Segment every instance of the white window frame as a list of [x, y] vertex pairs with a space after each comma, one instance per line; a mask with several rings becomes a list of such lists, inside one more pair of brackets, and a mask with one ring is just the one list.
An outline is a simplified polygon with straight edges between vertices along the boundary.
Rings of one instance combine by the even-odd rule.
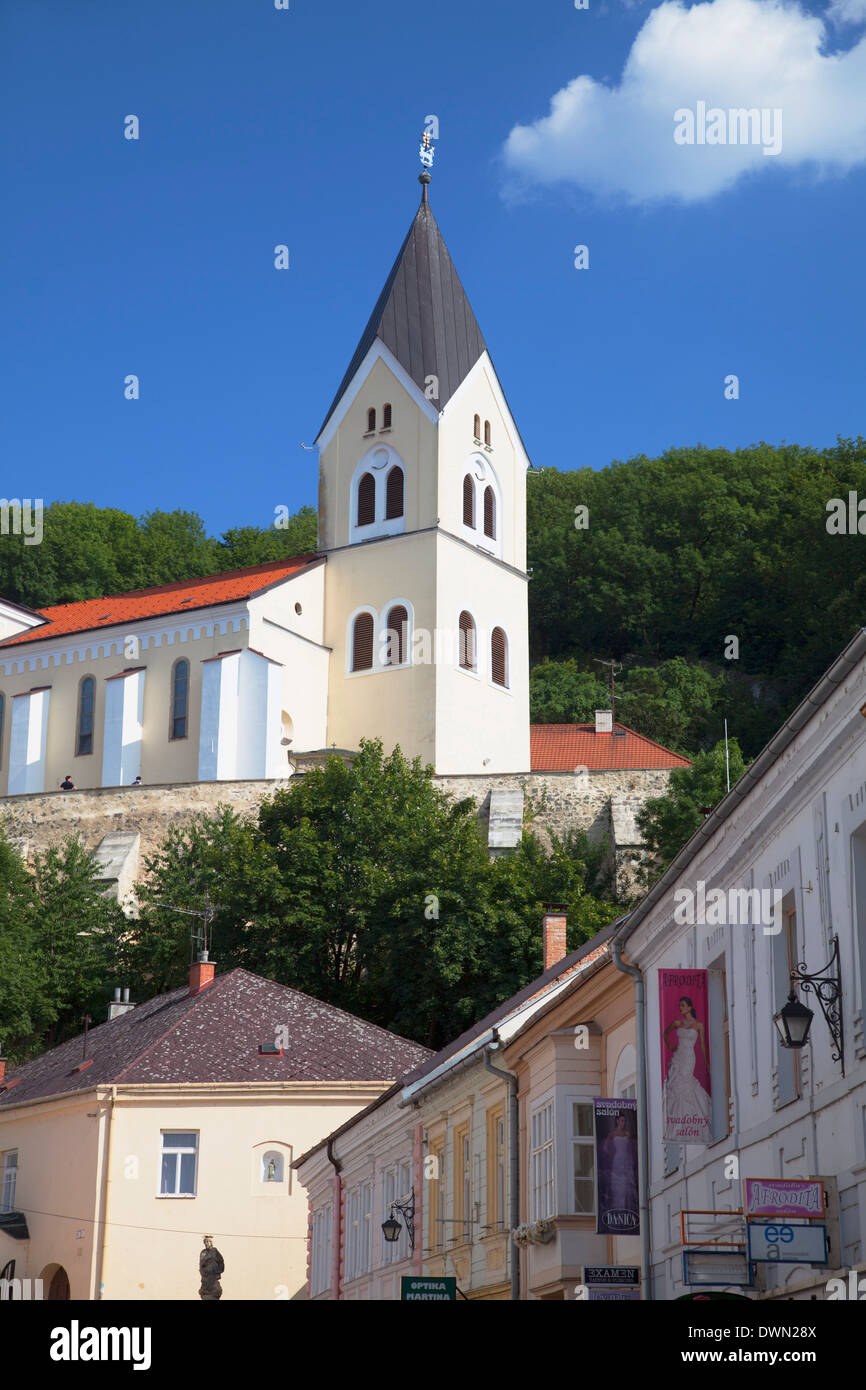
[[347, 1282], [370, 1273], [372, 1262], [372, 1232], [373, 1182], [368, 1180], [351, 1190], [347, 1199], [346, 1264], [346, 1276]]
[[[593, 1097], [570, 1091], [564, 1096], [565, 1110], [563, 1129], [568, 1148], [568, 1154], [566, 1171], [568, 1186], [568, 1190], [562, 1210], [570, 1215], [594, 1218], [597, 1212], [596, 1155], [596, 1146]], [[574, 1189], [575, 1172], [574, 1165], [574, 1152], [577, 1147], [589, 1148], [592, 1159], [592, 1204], [588, 1211], [577, 1211]], [[592, 1120], [592, 1133], [586, 1136], [576, 1136], [573, 1131], [573, 1116], [572, 1107], [577, 1104], [588, 1106]]]
[[327, 1203], [312, 1213], [310, 1291], [312, 1298], [330, 1289], [332, 1268], [332, 1205]]
[[[389, 1167], [382, 1175], [382, 1222], [391, 1216], [391, 1204], [396, 1201], [405, 1204], [412, 1192], [412, 1169], [411, 1162], [405, 1161]], [[408, 1235], [405, 1219], [400, 1213], [395, 1213], [396, 1218], [401, 1224], [401, 1231], [397, 1242], [387, 1242], [382, 1232], [381, 1239], [381, 1265], [386, 1266], [401, 1262], [409, 1257], [410, 1251]]]
[[556, 1149], [557, 1123], [555, 1096], [552, 1092], [539, 1099], [529, 1113], [529, 1154], [528, 1173], [529, 1221], [534, 1222], [541, 1219], [548, 1219], [558, 1214], [557, 1172], [558, 1168]]
[[[495, 558], [502, 558], [503, 509], [502, 492], [496, 472], [482, 448], [473, 450], [467, 457], [460, 472], [459, 499], [459, 536], [474, 548]], [[474, 490], [474, 507], [475, 527], [466, 526], [463, 521], [463, 480], [467, 475], [471, 478]], [[491, 538], [484, 534], [484, 510], [483, 503], [485, 487], [492, 486], [495, 501], [494, 514], [495, 536]]]
[[[198, 1130], [182, 1129], [160, 1130], [160, 1137], [158, 1171], [158, 1197], [168, 1199], [187, 1199], [196, 1197], [199, 1173], [199, 1146], [200, 1134]], [[177, 1190], [181, 1177], [182, 1167], [179, 1156], [190, 1153], [194, 1154], [194, 1165], [193, 1192], [184, 1192]], [[178, 1157], [175, 1166], [175, 1192], [162, 1191], [163, 1169], [163, 1158], [168, 1153], [173, 1153]], [[192, 1134], [196, 1137], [194, 1146], [166, 1146], [165, 1140], [175, 1134]]]
[[[350, 544], [405, 533], [406, 527], [408, 470], [403, 459], [390, 445], [377, 440], [367, 449], [354, 470], [350, 486], [349, 538]], [[385, 519], [386, 501], [386, 479], [393, 466], [399, 466], [403, 474], [403, 514], [400, 518]], [[375, 487], [374, 521], [367, 525], [357, 526], [358, 489], [362, 476], [368, 472], [373, 476]], [[372, 461], [380, 452], [386, 455], [385, 463]]]
[[15, 1200], [18, 1170], [18, 1149], [7, 1151], [4, 1155], [4, 1160], [2, 1180], [2, 1200], [0, 1200], [0, 1212], [7, 1213], [15, 1211]]

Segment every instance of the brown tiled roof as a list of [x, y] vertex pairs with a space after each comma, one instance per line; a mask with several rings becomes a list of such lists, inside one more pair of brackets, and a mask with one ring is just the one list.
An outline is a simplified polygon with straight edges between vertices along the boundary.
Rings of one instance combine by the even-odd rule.
[[664, 769], [691, 766], [691, 761], [617, 722], [612, 733], [596, 734], [594, 724], [543, 724], [530, 726], [530, 763], [532, 771], [560, 771], [573, 772], [580, 767], [586, 767], [590, 771]]
[[[11, 1089], [0, 1091], [0, 1106], [12, 1107], [25, 1101], [117, 1083], [189, 1083], [391, 1081], [430, 1056], [429, 1050], [323, 1002], [238, 968], [221, 976], [193, 997], [186, 987], [158, 997], [89, 1031], [85, 1053], [83, 1034], [6, 1073], [6, 1083], [17, 1081]], [[289, 1040], [282, 1056], [259, 1054], [260, 1044], [273, 1042], [278, 1029], [285, 1026]], [[85, 1058], [93, 1060], [82, 1072], [74, 1070]]]

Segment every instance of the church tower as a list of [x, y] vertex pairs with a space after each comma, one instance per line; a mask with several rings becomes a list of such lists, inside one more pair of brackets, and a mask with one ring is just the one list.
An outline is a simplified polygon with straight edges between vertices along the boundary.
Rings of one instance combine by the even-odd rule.
[[319, 551], [326, 554], [325, 641], [330, 648], [327, 744], [354, 749], [362, 737], [381, 737], [388, 751], [398, 743], [405, 754], [433, 764], [438, 774], [491, 774], [529, 771], [528, 643], [525, 496], [528, 459], [479, 328], [428, 201], [429, 173], [423, 172], [421, 203], [320, 431]]

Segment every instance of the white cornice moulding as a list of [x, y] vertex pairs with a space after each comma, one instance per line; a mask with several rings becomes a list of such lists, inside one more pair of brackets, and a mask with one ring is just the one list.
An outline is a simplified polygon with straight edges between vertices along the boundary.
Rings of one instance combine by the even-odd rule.
[[0, 648], [0, 672], [8, 677], [28, 671], [46, 670], [76, 663], [109, 658], [114, 654], [125, 658], [124, 645], [129, 636], [138, 637], [140, 653], [166, 645], [180, 646], [189, 641], [249, 629], [249, 614], [245, 608], [218, 618], [194, 618], [190, 615], [172, 624], [154, 625], [159, 620], [149, 619], [140, 624], [130, 623], [123, 631], [105, 639], [75, 634], [79, 641], [71, 645], [54, 646], [33, 655], [18, 653], [6, 657]]

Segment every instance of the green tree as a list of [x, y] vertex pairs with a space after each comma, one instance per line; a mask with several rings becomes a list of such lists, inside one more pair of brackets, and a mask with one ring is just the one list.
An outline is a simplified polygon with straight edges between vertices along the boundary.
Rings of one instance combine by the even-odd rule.
[[[714, 748], [696, 757], [692, 767], [672, 770], [667, 792], [663, 796], [647, 800], [636, 817], [643, 840], [646, 858], [642, 873], [643, 882], [648, 886], [663, 872], [702, 822], [707, 811], [715, 807], [726, 793], [726, 761], [724, 741], [720, 741]], [[742, 775], [746, 767], [739, 745], [734, 739], [729, 741], [730, 781], [732, 788]]]

